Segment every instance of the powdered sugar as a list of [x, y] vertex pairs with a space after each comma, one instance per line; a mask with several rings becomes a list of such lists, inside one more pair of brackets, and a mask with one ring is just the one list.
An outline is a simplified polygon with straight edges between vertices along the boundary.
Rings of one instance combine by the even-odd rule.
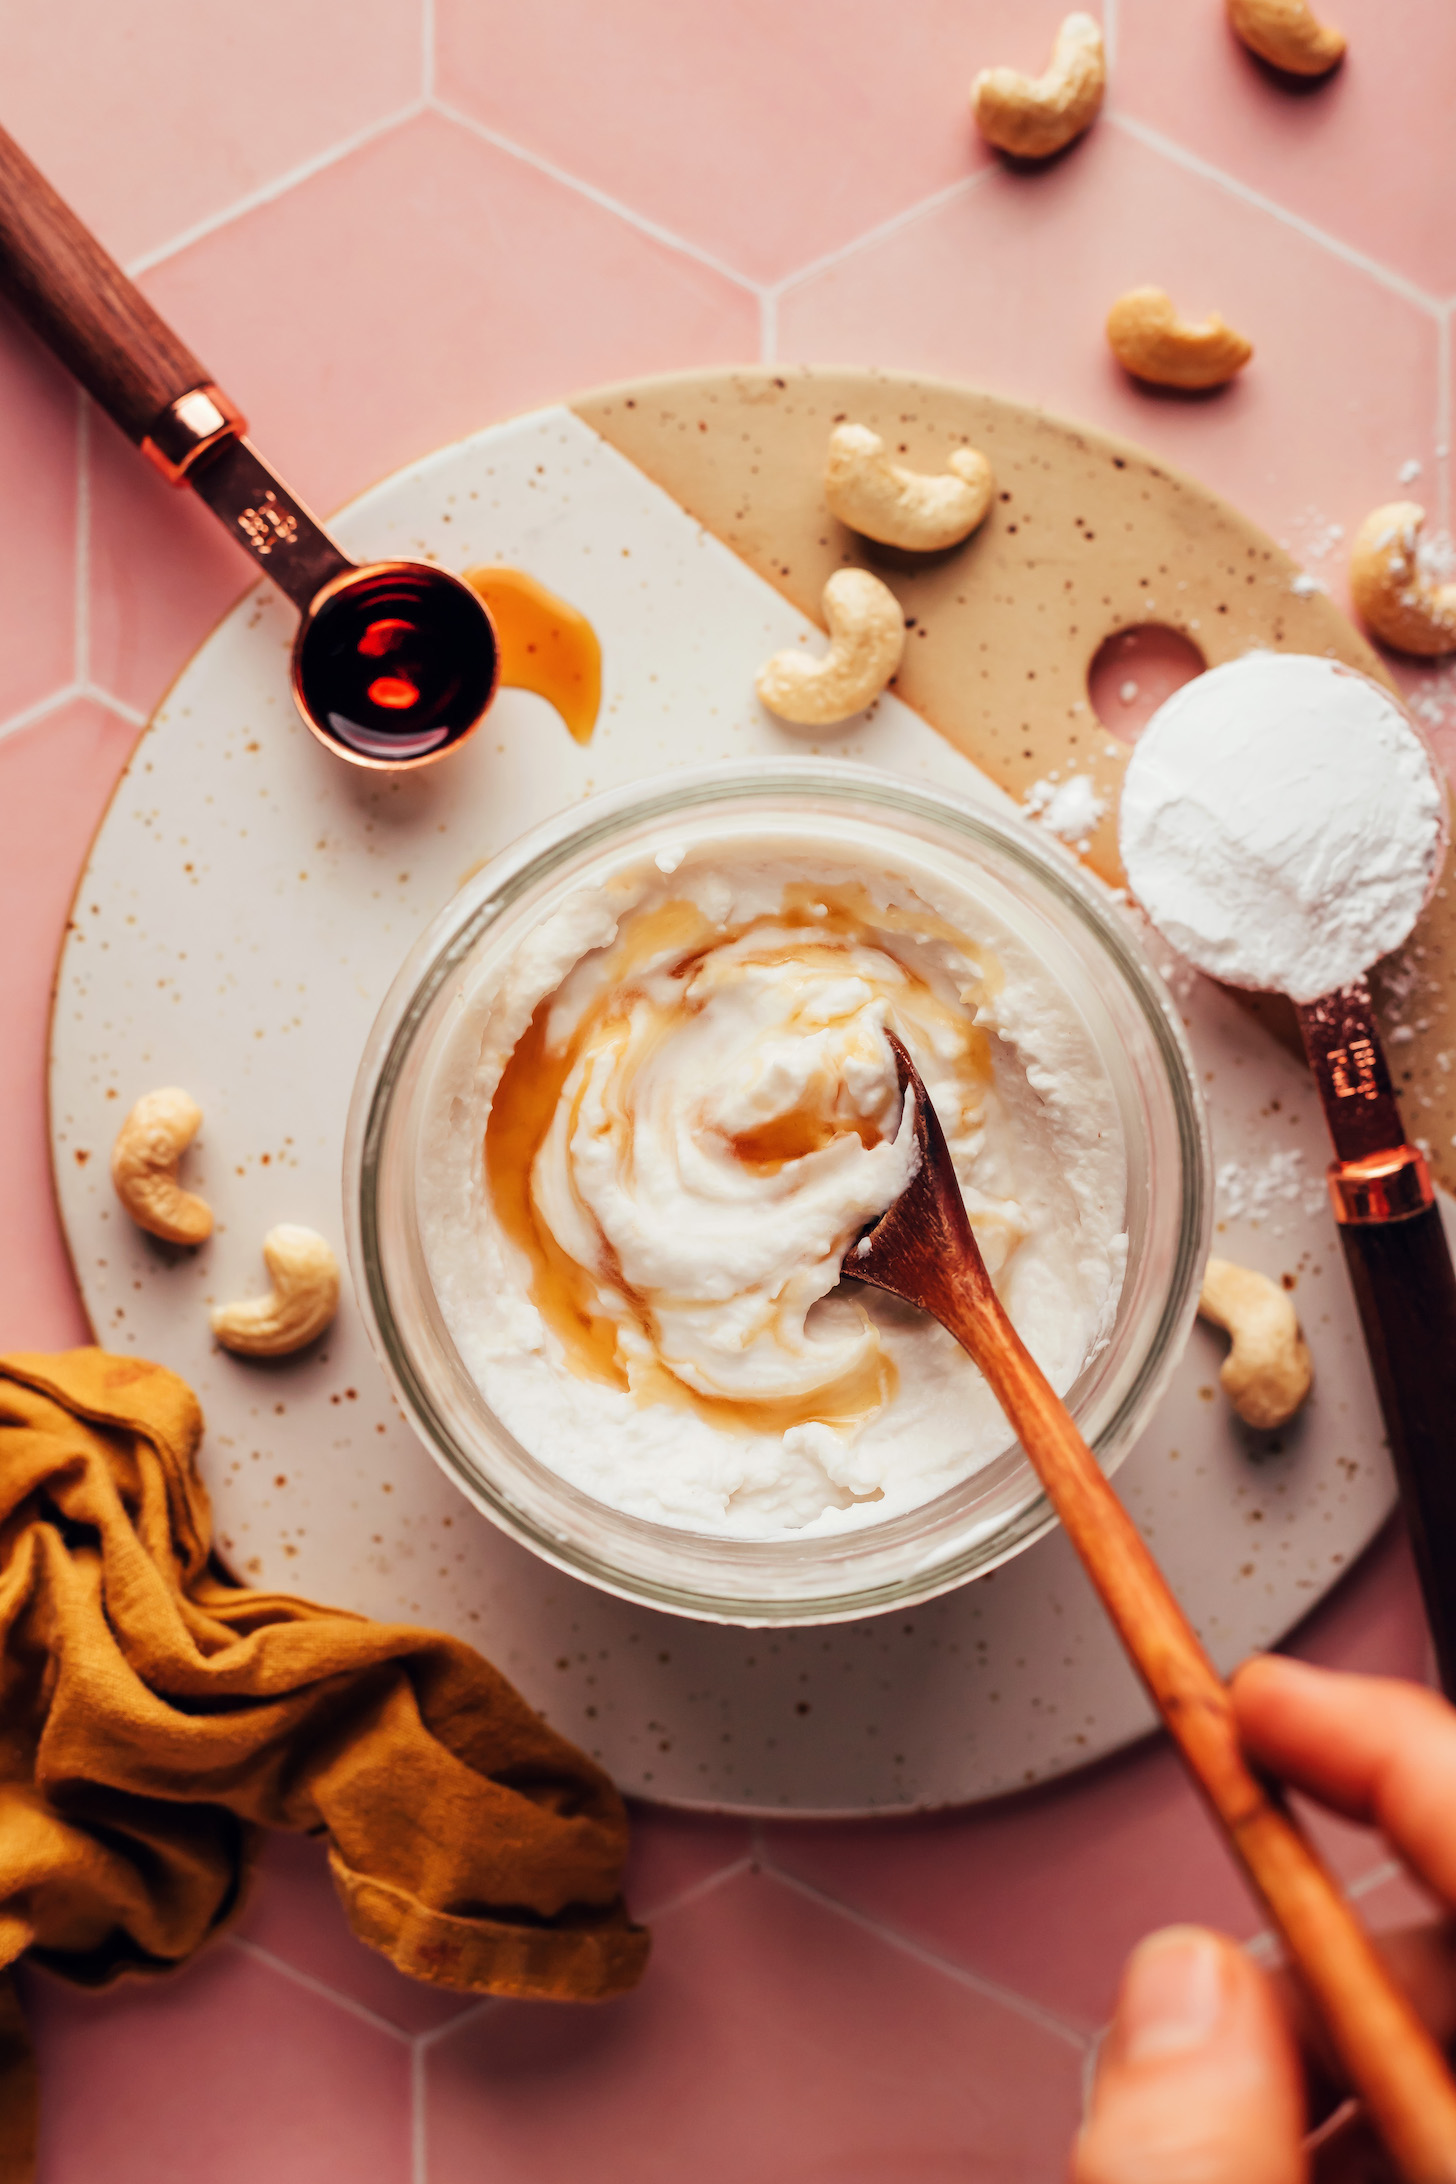
[[1301, 1149], [1274, 1150], [1257, 1159], [1221, 1162], [1215, 1174], [1216, 1212], [1221, 1220], [1245, 1220], [1256, 1227], [1285, 1211], [1297, 1210], [1311, 1218], [1322, 1211], [1325, 1201], [1324, 1179], [1308, 1170]]
[[1073, 775], [1059, 784], [1051, 779], [1038, 780], [1026, 793], [1022, 803], [1029, 814], [1039, 818], [1048, 829], [1062, 839], [1082, 847], [1106, 808], [1106, 800], [1098, 795], [1092, 780], [1087, 775]]
[[1153, 717], [1132, 755], [1124, 787], [1120, 823], [1122, 853], [1133, 890], [1168, 941], [1203, 970], [1232, 984], [1276, 990], [1305, 1002], [1351, 981], [1405, 939], [1423, 905], [1445, 847], [1445, 800], [1426, 746], [1394, 700], [1370, 680], [1328, 658], [1255, 652], [1207, 673], [1176, 692]]

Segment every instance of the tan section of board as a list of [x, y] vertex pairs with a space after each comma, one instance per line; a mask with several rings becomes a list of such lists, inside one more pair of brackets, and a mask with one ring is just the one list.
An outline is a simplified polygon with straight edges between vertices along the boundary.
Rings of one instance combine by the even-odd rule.
[[[896, 591], [912, 627], [895, 691], [1014, 797], [1054, 771], [1087, 773], [1108, 809], [1091, 837], [1086, 860], [1108, 880], [1119, 880], [1114, 811], [1127, 751], [1102, 728], [1088, 698], [1087, 671], [1106, 637], [1152, 622], [1179, 630], [1213, 666], [1258, 646], [1332, 655], [1388, 683], [1380, 658], [1322, 592], [1295, 593], [1296, 562], [1220, 497], [1123, 440], [953, 383], [861, 370], [750, 367], [641, 381], [580, 398], [575, 412], [821, 627], [820, 595], [828, 575], [843, 564], [871, 568]], [[844, 419], [873, 427], [896, 458], [925, 471], [943, 469], [950, 449], [969, 444], [985, 452], [995, 470], [997, 495], [984, 525], [959, 548], [917, 557], [862, 540], [829, 515], [821, 486], [829, 429]], [[1405, 951], [1382, 970], [1377, 989], [1410, 1130], [1427, 1141], [1442, 1182], [1456, 1190], [1456, 898], [1443, 888]]]

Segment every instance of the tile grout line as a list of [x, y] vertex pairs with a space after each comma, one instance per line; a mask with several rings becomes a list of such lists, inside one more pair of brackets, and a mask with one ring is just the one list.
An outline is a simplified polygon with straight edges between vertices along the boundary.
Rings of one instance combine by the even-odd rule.
[[1401, 1878], [1406, 1870], [1397, 1859], [1387, 1859], [1348, 1885], [1344, 1892], [1348, 1900], [1355, 1902], [1394, 1879]]
[[84, 390], [78, 390], [76, 454], [77, 464], [74, 623], [74, 674], [79, 685], [90, 686], [91, 496], [90, 457], [90, 402]]
[[764, 285], [756, 282], [707, 251], [597, 187], [449, 104], [435, 94], [426, 102], [429, 110], [492, 146], [624, 221], [633, 229], [700, 264], [745, 292], [758, 297], [766, 292]]
[[1247, 184], [1123, 111], [1108, 111], [1105, 121], [1176, 165], [1211, 182], [1235, 198], [1279, 221], [1333, 256], [1360, 271], [1428, 315], [1439, 317], [1442, 302], [1404, 277]]
[[357, 2001], [257, 1944], [237, 1935], [229, 1935], [222, 1944], [252, 1958], [285, 1979], [327, 2001], [403, 2045], [412, 2047], [414, 2037]]
[[808, 262], [774, 283], [766, 285], [762, 293], [776, 304], [789, 291], [824, 272], [833, 269], [860, 251], [889, 239], [903, 229], [963, 195], [969, 196], [993, 178], [999, 169], [992, 163], [960, 177], [923, 199], [893, 215], [844, 244]]
[[436, 27], [435, 0], [421, 0], [421, 100], [427, 104], [433, 99], [436, 79]]
[[[1350, 1883], [1341, 1885], [1340, 1892], [1348, 1903], [1355, 1903], [1394, 1879], [1402, 1878], [1406, 1870], [1397, 1859], [1385, 1859]], [[1275, 1964], [1283, 1954], [1283, 1941], [1270, 1927], [1261, 1929], [1240, 1946], [1246, 1955], [1262, 1965]]]
[[738, 1877], [758, 1871], [762, 1862], [749, 1853], [686, 1887], [676, 1894], [643, 1908], [641, 1918], [645, 1921], [656, 1921], [675, 1914]]
[[49, 716], [67, 703], [86, 694], [84, 686], [73, 681], [0, 723], [0, 742]]
[[1104, 47], [1107, 70], [1109, 75], [1117, 63], [1118, 36], [1118, 0], [1103, 0], [1102, 23]]
[[165, 243], [129, 261], [124, 269], [134, 279], [252, 212], [278, 200], [296, 186], [331, 168], [352, 154], [425, 112], [428, 101], [419, 98], [380, 118], [184, 230]]
[[77, 695], [104, 708], [115, 716], [138, 728], [148, 725], [150, 715], [93, 682], [88, 680], [75, 688]]
[[887, 1925], [796, 1876], [770, 1864], [761, 1869], [780, 1884], [879, 1938], [885, 1943], [993, 2003], [1029, 2020], [1082, 2053], [1086, 2050], [1091, 2035], [1041, 2005], [941, 1955], [910, 1936]]
[[776, 294], [766, 291], [759, 294], [760, 332], [760, 362], [765, 365], [777, 363], [778, 329], [778, 300]]
[[429, 2050], [443, 2038], [477, 2021], [491, 2011], [500, 2007], [504, 1997], [488, 1994], [450, 2019], [415, 2036], [412, 2044], [420, 2059], [421, 2082], [423, 2083], [424, 2064]]

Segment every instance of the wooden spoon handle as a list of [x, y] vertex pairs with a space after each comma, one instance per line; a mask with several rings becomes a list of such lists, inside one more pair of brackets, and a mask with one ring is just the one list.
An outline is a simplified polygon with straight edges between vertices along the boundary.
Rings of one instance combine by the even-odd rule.
[[1104, 1606], [1204, 1795], [1218, 1817], [1321, 2015], [1347, 2072], [1409, 2184], [1456, 2184], [1456, 2090], [1440, 2050], [1389, 1973], [1352, 1910], [1291, 1814], [1249, 1766], [1240, 1744], [1229, 1694], [1160, 1571], [1070, 1416], [1023, 1345], [988, 1284], [973, 1307], [968, 1300], [945, 1322], [980, 1366], [1019, 1437]]
[[134, 442], [142, 442], [171, 401], [210, 379], [206, 371], [7, 133], [0, 129], [0, 290], [50, 349]]

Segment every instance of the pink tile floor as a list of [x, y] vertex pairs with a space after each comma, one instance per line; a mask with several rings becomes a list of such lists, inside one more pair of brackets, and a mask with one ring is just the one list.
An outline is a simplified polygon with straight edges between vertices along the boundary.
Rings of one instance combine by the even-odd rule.
[[[1039, 65], [1061, 0], [745, 0], [728, 15], [708, 0], [259, 0], [242, 14], [218, 0], [57, 0], [14, 13], [0, 114], [250, 411], [262, 442], [322, 506], [441, 441], [519, 408], [622, 374], [759, 356], [923, 367], [1045, 402], [1129, 433], [1230, 493], [1340, 595], [1344, 538], [1372, 502], [1412, 491], [1447, 523], [1456, 31], [1444, 0], [1340, 0], [1352, 55], [1333, 82], [1294, 91], [1230, 42], [1218, 0], [1105, 0], [1113, 88], [1094, 135], [1041, 173], [1012, 171], [988, 155], [967, 124], [962, 86], [984, 61]], [[1249, 1936], [1254, 1918], [1165, 1749], [1151, 1744], [1067, 1784], [972, 1813], [874, 1826], [761, 1828], [640, 1813], [632, 1892], [659, 1940], [641, 1995], [599, 2013], [474, 2004], [408, 1984], [350, 1938], [314, 1845], [275, 1842], [237, 1931], [170, 1983], [93, 1998], [27, 1975], [46, 2098], [41, 2184], [244, 2184], [454, 2184], [568, 2177], [926, 2184], [1056, 2178], [1091, 2045], [1128, 1945], [1153, 1923], [1202, 1916]], [[79, 861], [139, 723], [247, 575], [200, 512], [162, 487], [8, 319], [0, 319], [0, 569], [6, 642], [0, 654], [0, 1112], [0, 1343], [60, 1346], [85, 1334], [49, 1196], [41, 1074], [50, 971]], [[1098, 329], [1113, 293], [1149, 280], [1233, 318], [1259, 352], [1239, 386], [1195, 403], [1140, 394], [1109, 365]], [[1392, 1531], [1299, 1635], [1299, 1651], [1335, 1663], [1420, 1675], [1426, 1654], [1405, 1548]], [[1409, 1889], [1369, 1838], [1328, 1824], [1326, 1847], [1378, 1921], [1409, 1915]], [[1456, 755], [1456, 669], [1400, 669], [1448, 760]]]

